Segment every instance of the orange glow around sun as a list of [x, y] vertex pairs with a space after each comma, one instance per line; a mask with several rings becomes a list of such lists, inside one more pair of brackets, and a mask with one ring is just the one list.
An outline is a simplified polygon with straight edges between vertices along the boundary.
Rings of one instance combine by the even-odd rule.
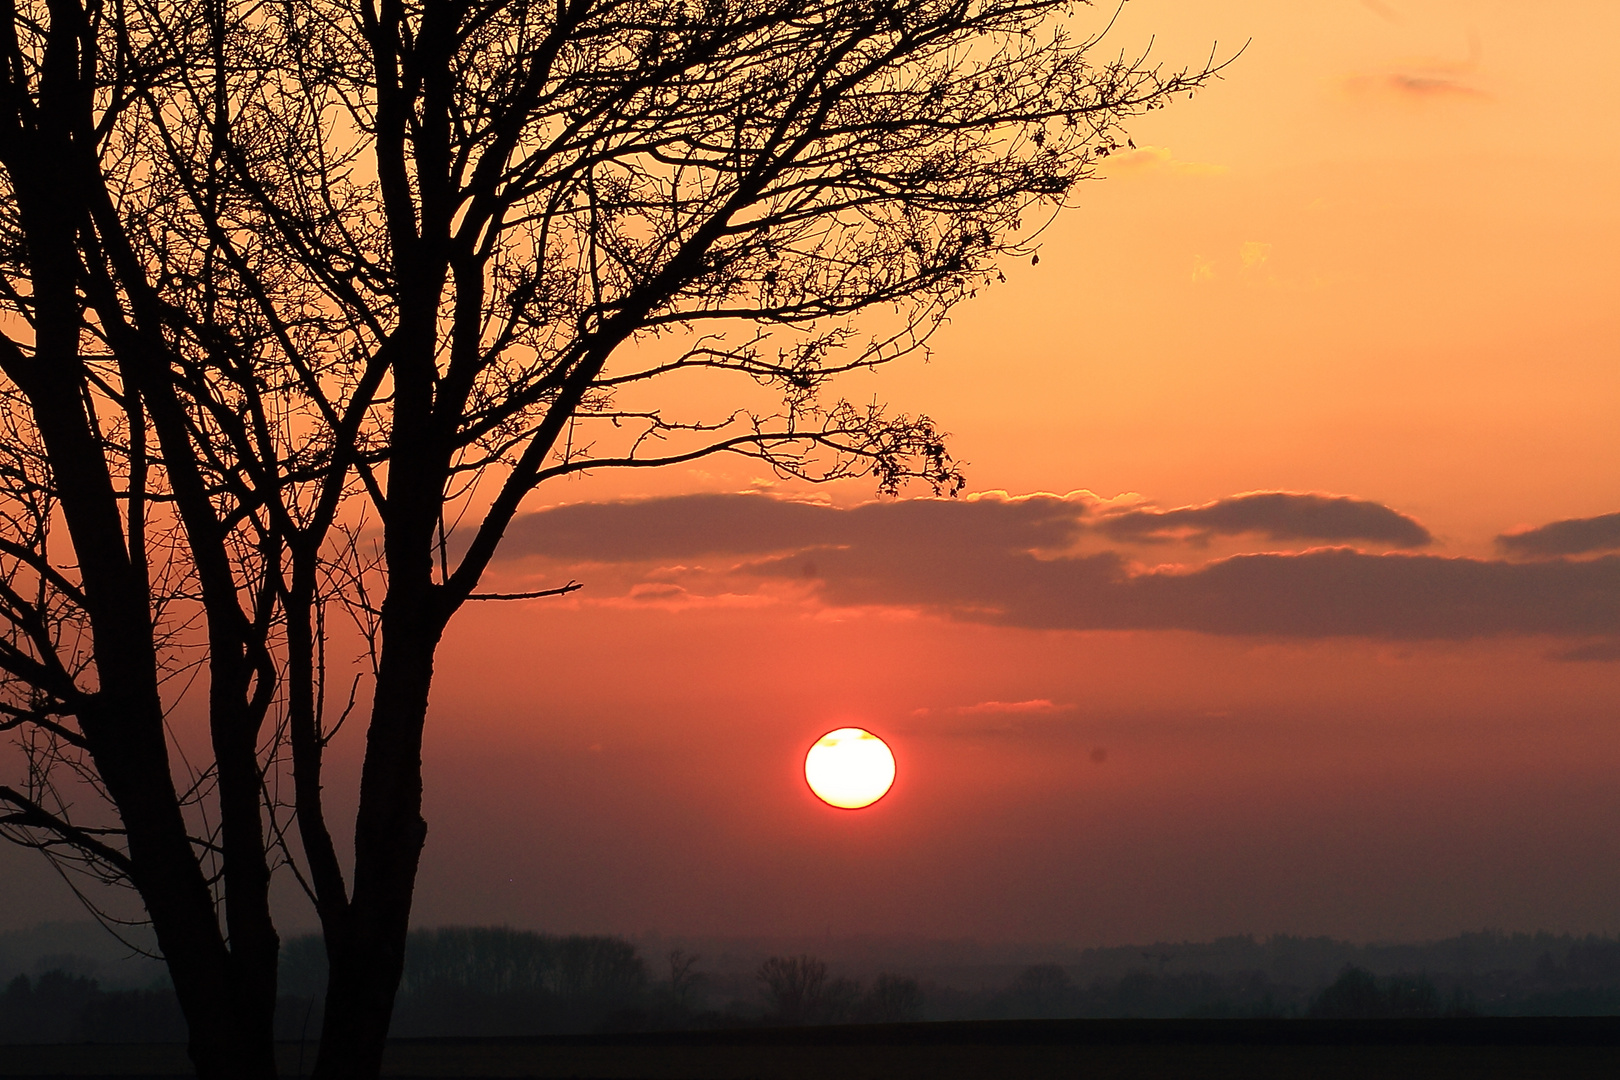
[[883, 797], [893, 784], [896, 768], [893, 753], [883, 740], [862, 728], [846, 727], [826, 733], [810, 748], [805, 760], [805, 777], [813, 793], [829, 805], [844, 809], [857, 809], [871, 805]]

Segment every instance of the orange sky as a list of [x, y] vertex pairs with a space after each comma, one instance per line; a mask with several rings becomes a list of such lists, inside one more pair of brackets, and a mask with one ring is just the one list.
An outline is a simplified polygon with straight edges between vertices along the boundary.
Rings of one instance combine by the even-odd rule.
[[[427, 886], [421, 920], [497, 918], [552, 928], [762, 933], [810, 929], [1099, 942], [1276, 930], [1380, 938], [1447, 934], [1469, 928], [1620, 930], [1618, 663], [1547, 660], [1568, 646], [1542, 635], [1432, 641], [1017, 628], [905, 604], [840, 605], [832, 587], [802, 593], [727, 576], [736, 556], [673, 556], [625, 566], [542, 560], [512, 564], [525, 581], [577, 575], [588, 589], [567, 603], [475, 613], [447, 644], [441, 675], [436, 837], [470, 833], [486, 808], [500, 816], [509, 859], [494, 870], [486, 847], [430, 842]], [[930, 413], [951, 429], [974, 491], [1131, 493], [1166, 508], [1257, 490], [1340, 493], [1380, 503], [1423, 523], [1434, 555], [1494, 558], [1493, 537], [1518, 528], [1620, 511], [1620, 318], [1613, 253], [1620, 248], [1620, 93], [1607, 73], [1620, 10], [1604, 3], [1132, 2], [1116, 32], [1122, 45], [1154, 34], [1167, 62], [1251, 43], [1220, 85], [1135, 127], [1140, 152], [1116, 163], [1047, 234], [1039, 267], [1009, 267], [1009, 283], [958, 311], [930, 363], [887, 369], [843, 388]], [[863, 816], [820, 809], [796, 782], [797, 761], [816, 734], [850, 721], [893, 735], [902, 773], [893, 795]], [[552, 492], [545, 505], [742, 489], [759, 478], [738, 464], [587, 481]], [[1132, 555], [1190, 565], [1236, 552], [1309, 548], [1249, 534]], [[853, 484], [814, 495], [848, 507], [872, 496]]]
[[[1620, 657], [1612, 638], [1534, 610], [1542, 583], [1503, 585], [1504, 630], [1476, 637], [1465, 611], [1439, 632], [1347, 626], [1338, 611], [1255, 632], [1124, 599], [1114, 622], [1052, 612], [1012, 589], [1031, 565], [1000, 552], [1012, 575], [964, 583], [944, 547], [889, 525], [818, 556], [770, 546], [683, 550], [660, 533], [645, 553], [591, 559], [539, 547], [502, 564], [502, 580], [587, 585], [567, 600], [480, 607], [456, 624], [441, 653], [428, 746], [428, 835], [417, 922], [506, 922], [549, 930], [731, 934], [875, 932], [1096, 944], [1252, 932], [1411, 939], [1477, 928], [1620, 931], [1620, 662], [1553, 660], [1576, 651]], [[1383, 559], [1468, 557], [1500, 570], [1499, 533], [1620, 511], [1620, 317], [1613, 260], [1620, 249], [1620, 93], [1610, 73], [1620, 11], [1614, 3], [1391, 0], [1132, 0], [1113, 38], [1180, 64], [1249, 44], [1218, 85], [1134, 127], [1138, 152], [1115, 161], [1045, 236], [1039, 266], [1008, 267], [1009, 282], [957, 311], [928, 365], [912, 362], [853, 378], [841, 391], [929, 413], [950, 430], [973, 492], [1072, 493], [1078, 531], [1034, 561], [1114, 553], [1135, 573], [1166, 565], [1192, 573], [1226, 556], [1344, 544]], [[1096, 531], [1108, 513], [1201, 505], [1251, 490], [1343, 494], [1431, 536], [1416, 547], [1358, 532], [1285, 537], [1259, 527], [1150, 544]], [[816, 735], [851, 722], [889, 736], [900, 763], [895, 791], [870, 811], [842, 814], [813, 802], [796, 771]], [[571, 481], [541, 494], [532, 508], [759, 488], [745, 462]], [[0, 853], [0, 908], [14, 925], [63, 914], [61, 894], [23, 853]], [[872, 490], [856, 481], [833, 489], [767, 488], [771, 495], [861, 505]], [[928, 591], [931, 571], [958, 590]], [[289, 902], [288, 925], [314, 921]]]
[[[1175, 64], [1249, 45], [1221, 82], [1197, 98], [1140, 120], [1132, 131], [1142, 151], [1113, 167], [1047, 234], [1039, 267], [1008, 266], [1009, 283], [957, 310], [931, 365], [887, 369], [846, 389], [928, 412], [948, 425], [976, 490], [1137, 492], [1169, 506], [1260, 488], [1342, 491], [1393, 504], [1470, 549], [1512, 525], [1614, 511], [1620, 484], [1612, 421], [1620, 395], [1620, 305], [1614, 301], [1620, 96], [1605, 49], [1620, 30], [1620, 8], [1599, 2], [1510, 3], [1331, 0], [1134, 0], [1115, 33], [1122, 47], [1157, 35], [1156, 54]], [[558, 501], [647, 492], [739, 488], [751, 473], [714, 465], [552, 494]], [[852, 486], [833, 497], [867, 497]]]

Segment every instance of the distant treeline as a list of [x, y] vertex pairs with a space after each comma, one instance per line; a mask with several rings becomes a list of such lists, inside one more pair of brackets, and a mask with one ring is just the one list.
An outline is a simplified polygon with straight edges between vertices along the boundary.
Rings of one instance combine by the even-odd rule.
[[[1480, 931], [1424, 943], [1353, 944], [1326, 937], [1273, 936], [1265, 939], [1244, 935], [1203, 942], [1160, 943], [1145, 947], [1093, 948], [1047, 957], [1075, 973], [1080, 982], [1119, 978], [1134, 971], [1153, 970], [1163, 973], [1208, 972], [1227, 975], [1261, 971], [1275, 983], [1318, 988], [1334, 980], [1347, 966], [1360, 968], [1381, 976], [1414, 972], [1451, 973], [1472, 979], [1486, 979], [1486, 993], [1516, 993], [1529, 984], [1544, 988], [1584, 982], [1602, 983], [1617, 977], [1614, 959], [1619, 942], [1606, 937]], [[1489, 983], [1487, 976], [1505, 980], [1499, 985]]]
[[[897, 1022], [913, 1020], [1096, 1017], [1437, 1017], [1467, 1015], [1620, 1015], [1620, 942], [1604, 938], [1539, 939], [1546, 948], [1517, 967], [1494, 966], [1476, 941], [1462, 969], [1374, 971], [1355, 963], [1344, 963], [1332, 977], [1308, 983], [1278, 977], [1277, 966], [1194, 970], [1173, 948], [1212, 958], [1209, 946], [1162, 946], [1140, 953], [1134, 969], [1080, 980], [1081, 966], [1034, 963], [1000, 984], [971, 987], [889, 970], [860, 981], [808, 953], [768, 956], [752, 969], [707, 970], [701, 957], [677, 948], [650, 960], [628, 940], [609, 936], [556, 936], [505, 928], [449, 928], [412, 932], [393, 1024], [398, 1036], [516, 1035], [735, 1026]], [[179, 1042], [185, 1029], [172, 992], [160, 983], [146, 989], [104, 989], [88, 975], [54, 968], [11, 978], [0, 993], [0, 1042]], [[326, 975], [324, 951], [318, 936], [292, 938], [283, 947], [278, 1037], [294, 1041], [318, 1035]], [[1510, 953], [1524, 942], [1501, 936]]]
[[[830, 975], [827, 964], [808, 955], [768, 958], [757, 971], [749, 994], [728, 993], [734, 983], [701, 970], [701, 958], [676, 949], [661, 958], [656, 972], [631, 942], [613, 936], [556, 936], [504, 928], [448, 928], [413, 932], [408, 939], [404, 974], [395, 1008], [393, 1030], [398, 1036], [519, 1035], [750, 1025], [901, 1021], [921, 1018], [922, 993], [915, 978], [882, 973], [866, 988], [857, 980]], [[291, 940], [284, 949], [281, 986], [284, 997], [278, 1021], [284, 1037], [306, 1038], [318, 1030], [326, 961], [319, 938]]]
[[[565, 1033], [636, 1025], [619, 1017], [647, 1010], [657, 995], [645, 962], [631, 942], [611, 936], [556, 936], [504, 928], [453, 927], [413, 931], [408, 938], [404, 971], [392, 1023], [396, 1033], [415, 1036]], [[290, 940], [284, 947], [281, 982], [284, 998], [278, 1021], [284, 1033], [303, 1037], [319, 1031], [321, 997], [326, 981], [326, 962], [321, 939], [313, 936]], [[294, 1019], [299, 1020], [296, 1034], [290, 1031]]]
[[17, 974], [0, 993], [0, 1043], [117, 1042], [181, 1042], [187, 1037], [184, 1022], [172, 990], [163, 987], [147, 990], [101, 990], [96, 980], [59, 970], [50, 970], [33, 977]]

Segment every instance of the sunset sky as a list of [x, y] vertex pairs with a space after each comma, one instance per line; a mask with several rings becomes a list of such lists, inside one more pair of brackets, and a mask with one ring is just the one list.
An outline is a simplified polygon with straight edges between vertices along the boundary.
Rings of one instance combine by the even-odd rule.
[[[578, 579], [586, 588], [565, 599], [478, 606], [456, 622], [440, 653], [427, 747], [427, 838], [416, 922], [503, 923], [546, 930], [718, 935], [869, 934], [1102, 944], [1287, 932], [1385, 941], [1477, 929], [1620, 932], [1620, 518], [1541, 528], [1620, 512], [1620, 90], [1612, 71], [1620, 8], [1610, 0], [1131, 0], [1102, 49], [1152, 50], [1174, 67], [1243, 51], [1209, 90], [1135, 123], [1135, 151], [1116, 156], [1042, 238], [1039, 265], [1008, 265], [1006, 282], [957, 310], [930, 357], [851, 377], [838, 392], [928, 414], [949, 431], [969, 487], [956, 502], [878, 499], [869, 480], [818, 487], [779, 481], [741, 460], [576, 480], [543, 489], [509, 536], [493, 585], [538, 588]], [[821, 733], [852, 724], [887, 738], [899, 763], [894, 790], [869, 810], [843, 812], [818, 804], [802, 783], [803, 754]], [[78, 917], [70, 895], [29, 853], [0, 849], [0, 925]], [[358, 740], [336, 747], [335, 798], [358, 762]], [[287, 889], [284, 926], [315, 922]]]

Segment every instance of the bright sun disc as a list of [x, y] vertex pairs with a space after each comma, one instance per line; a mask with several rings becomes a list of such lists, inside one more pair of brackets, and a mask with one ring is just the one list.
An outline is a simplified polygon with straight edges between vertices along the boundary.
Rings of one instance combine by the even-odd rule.
[[884, 796], [893, 784], [896, 768], [893, 753], [883, 740], [862, 728], [848, 727], [831, 731], [820, 738], [810, 749], [805, 760], [805, 777], [812, 792], [823, 801], [837, 808], [856, 809], [871, 805]]

